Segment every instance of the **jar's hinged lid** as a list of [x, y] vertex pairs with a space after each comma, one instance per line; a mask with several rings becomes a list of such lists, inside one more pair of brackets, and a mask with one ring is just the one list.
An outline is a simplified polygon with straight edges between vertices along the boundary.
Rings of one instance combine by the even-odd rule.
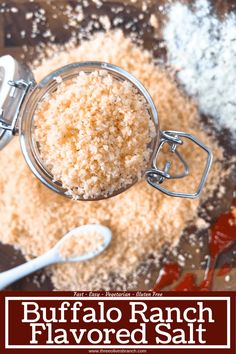
[[0, 57], [0, 150], [3, 149], [16, 133], [18, 132], [17, 121], [22, 104], [30, 88], [34, 86], [35, 83], [33, 75], [29, 68], [17, 62], [13, 57], [9, 55], [4, 56]]

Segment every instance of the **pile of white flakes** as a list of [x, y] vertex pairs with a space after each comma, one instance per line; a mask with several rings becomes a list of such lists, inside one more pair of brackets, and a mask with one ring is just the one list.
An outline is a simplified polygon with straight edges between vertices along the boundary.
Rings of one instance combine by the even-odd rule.
[[229, 128], [236, 139], [236, 33], [236, 15], [232, 12], [226, 15], [222, 22], [214, 13], [208, 0], [197, 0], [193, 5], [192, 9], [187, 5], [177, 2], [170, 6], [168, 13], [168, 21], [164, 29], [164, 38], [166, 42], [168, 53], [168, 61], [176, 70], [178, 78], [188, 93], [196, 98], [200, 109], [202, 113], [211, 115], [214, 119], [215, 126], [219, 128]]

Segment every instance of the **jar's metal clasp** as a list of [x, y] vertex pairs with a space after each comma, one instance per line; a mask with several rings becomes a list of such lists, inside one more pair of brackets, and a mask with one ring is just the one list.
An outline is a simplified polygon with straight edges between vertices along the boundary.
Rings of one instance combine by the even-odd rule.
[[4, 56], [0, 57], [0, 150], [4, 148], [10, 141], [14, 135], [18, 134], [18, 119], [21, 108], [26, 97], [31, 88], [35, 85], [34, 77], [30, 69], [24, 65], [17, 62], [14, 58], [9, 55]]
[[[152, 163], [152, 167], [148, 170], [147, 170], [145, 174], [147, 182], [153, 187], [159, 190], [165, 194], [170, 196], [194, 199], [198, 197], [201, 193], [203, 189], [212, 164], [213, 159], [213, 155], [210, 149], [202, 142], [192, 135], [184, 132], [175, 131], [171, 131], [162, 131], [161, 134], [160, 144], [159, 145], [154, 159]], [[207, 153], [206, 161], [203, 173], [199, 184], [196, 192], [192, 193], [174, 192], [169, 190], [165, 188], [160, 185], [167, 179], [178, 179], [186, 177], [189, 173], [189, 168], [187, 163], [183, 157], [177, 149], [178, 146], [183, 144], [183, 140], [180, 138], [185, 138], [190, 140], [197, 145]], [[171, 165], [171, 161], [166, 161], [165, 165], [163, 170], [158, 168], [157, 161], [158, 156], [164, 145], [165, 144], [169, 144], [171, 153], [175, 154], [183, 166], [183, 172], [179, 174], [172, 175], [169, 173]]]
[[[22, 80], [12, 81], [14, 80], [9, 80], [7, 84], [14, 88], [10, 96], [14, 99], [14, 109], [15, 111], [14, 118], [10, 120], [6, 120], [3, 108], [1, 108], [0, 113], [0, 129], [4, 129], [8, 131], [10, 131], [14, 134], [16, 130], [16, 121], [18, 116], [18, 112], [21, 105], [24, 99], [26, 92], [28, 91], [29, 85], [26, 81]], [[15, 98], [16, 94], [14, 93], [17, 88], [23, 90], [21, 94], [17, 96], [17, 101]]]

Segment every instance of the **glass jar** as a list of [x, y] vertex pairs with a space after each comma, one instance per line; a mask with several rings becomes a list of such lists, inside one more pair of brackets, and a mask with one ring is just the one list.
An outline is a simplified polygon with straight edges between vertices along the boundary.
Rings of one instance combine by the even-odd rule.
[[[95, 70], [104, 70], [114, 77], [119, 80], [128, 80], [146, 100], [149, 114], [155, 126], [156, 134], [148, 146], [152, 151], [149, 163], [143, 177], [153, 187], [170, 196], [174, 196], [188, 198], [195, 198], [199, 196], [202, 191], [212, 163], [212, 154], [209, 148], [192, 135], [184, 132], [174, 131], [160, 131], [157, 109], [150, 95], [143, 85], [132, 75], [121, 68], [114, 65], [101, 62], [88, 62], [76, 63], [65, 66], [53, 72], [48, 75], [36, 85], [32, 72], [24, 66], [18, 63], [15, 59], [10, 56], [4, 56], [0, 58], [0, 149], [4, 148], [14, 135], [19, 135], [22, 152], [27, 163], [34, 175], [46, 186], [52, 190], [68, 198], [73, 198], [62, 186], [61, 181], [55, 181], [52, 174], [45, 166], [40, 157], [39, 148], [37, 143], [34, 139], [34, 116], [38, 103], [42, 101], [45, 97], [57, 89], [59, 84], [55, 78], [60, 77], [63, 81], [72, 79], [77, 76], [80, 71], [90, 73]], [[207, 156], [203, 173], [197, 189], [194, 193], [173, 192], [163, 187], [162, 184], [166, 179], [173, 179], [182, 178], [188, 175], [189, 171], [187, 163], [177, 149], [179, 145], [183, 145], [183, 139], [190, 140], [204, 150]], [[162, 170], [158, 166], [158, 157], [164, 145], [168, 144], [172, 153], [176, 155], [183, 167], [183, 171], [179, 174], [173, 175], [169, 174], [170, 164], [168, 160]], [[138, 181], [134, 178], [133, 182], [124, 189], [116, 190], [110, 197], [119, 194], [130, 187]], [[102, 195], [95, 199], [86, 199], [82, 198], [78, 200], [98, 200], [106, 198]]]

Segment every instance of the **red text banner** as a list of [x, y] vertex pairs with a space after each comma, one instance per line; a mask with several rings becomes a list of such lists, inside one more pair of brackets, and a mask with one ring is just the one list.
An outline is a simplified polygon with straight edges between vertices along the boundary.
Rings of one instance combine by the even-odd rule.
[[201, 294], [181, 293], [183, 294], [142, 292], [134, 293], [94, 293], [90, 292], [60, 293], [48, 293], [18, 294], [13, 293], [2, 293], [1, 300], [1, 324], [1, 353], [45, 353], [53, 349], [57, 352], [79, 351], [83, 353], [120, 353], [157, 353], [207, 353], [235, 353], [235, 293], [207, 293]]

